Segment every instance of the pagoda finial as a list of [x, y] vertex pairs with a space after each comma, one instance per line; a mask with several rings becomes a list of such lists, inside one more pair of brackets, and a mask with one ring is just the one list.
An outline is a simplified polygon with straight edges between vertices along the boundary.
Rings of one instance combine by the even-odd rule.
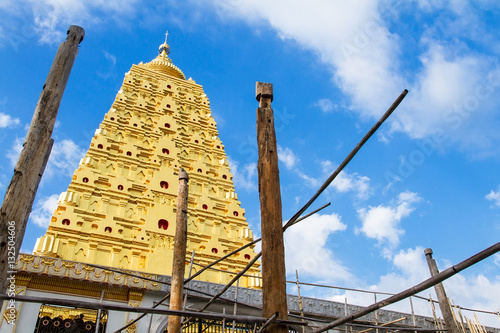
[[170, 52], [170, 47], [167, 43], [168, 31], [168, 29], [165, 34], [165, 41], [164, 43], [160, 45], [159, 50], [159, 54], [161, 54], [165, 53], [165, 55], [168, 55]]

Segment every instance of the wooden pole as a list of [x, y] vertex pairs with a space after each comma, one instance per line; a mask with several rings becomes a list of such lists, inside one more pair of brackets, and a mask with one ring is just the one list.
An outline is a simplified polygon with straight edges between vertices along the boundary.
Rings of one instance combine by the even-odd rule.
[[[171, 285], [170, 308], [172, 310], [181, 310], [182, 308], [185, 266], [187, 239], [187, 225], [188, 191], [188, 182], [189, 178], [187, 172], [182, 168], [180, 168], [179, 175], [179, 184], [177, 202], [176, 225], [176, 229], [172, 268], [172, 280]], [[181, 333], [181, 324], [182, 318], [178, 316], [170, 316], [168, 322], [168, 332], [173, 333]]]
[[[14, 174], [6, 192], [0, 211], [0, 281], [6, 281], [8, 274], [7, 272], [13, 268], [14, 262], [19, 251], [22, 243], [29, 215], [31, 211], [40, 178], [44, 170], [44, 160], [49, 150], [51, 137], [60, 103], [74, 62], [78, 52], [78, 46], [84, 36], [84, 29], [77, 26], [69, 26], [67, 39], [59, 47], [44, 85], [35, 110], [34, 115], [21, 152], [14, 170]], [[3, 284], [1, 290], [5, 290]]]
[[[459, 330], [456, 324], [452, 313], [452, 309], [446, 294], [444, 287], [442, 283], [439, 283], [434, 286], [438, 299], [439, 305], [446, 327], [447, 331], [450, 333], [459, 333]], [[429, 268], [431, 276], [434, 276], [440, 273], [439, 272], [436, 262], [432, 257], [433, 252], [431, 248], [424, 249], [424, 251]]]
[[[262, 248], [263, 312], [263, 317], [271, 317], [278, 311], [280, 319], [287, 319], [286, 279], [284, 251], [283, 226], [278, 161], [277, 148], [273, 112], [271, 105], [273, 98], [273, 86], [269, 83], [256, 82], [256, 98], [259, 103], [257, 110], [257, 140], [259, 157], [258, 162], [258, 174], [261, 215]], [[284, 325], [271, 324], [268, 329], [269, 332], [278, 333], [288, 333], [288, 327]]]
[[[235, 301], [233, 305], [233, 315], [236, 315], [237, 313], [237, 304], [238, 298], [239, 284], [239, 280], [237, 280], [237, 282], [235, 294]], [[234, 333], [235, 331], [235, 326], [236, 322], [234, 320], [232, 323], [232, 331], [230, 332]]]

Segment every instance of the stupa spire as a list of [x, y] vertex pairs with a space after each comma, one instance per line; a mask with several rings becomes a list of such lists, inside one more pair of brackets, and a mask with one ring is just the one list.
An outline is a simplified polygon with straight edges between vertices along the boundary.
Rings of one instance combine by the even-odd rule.
[[[205, 265], [253, 240], [253, 235], [244, 216], [245, 212], [237, 198], [224, 146], [219, 138], [215, 120], [212, 115], [208, 98], [200, 85], [191, 80], [186, 80], [182, 71], [175, 66], [167, 56], [168, 45], [165, 40], [161, 47], [161, 53], [152, 61], [146, 64], [133, 65], [126, 75], [114, 102], [91, 140], [89, 149], [74, 174], [67, 190], [60, 197], [46, 234], [40, 238], [35, 246], [34, 254], [156, 274], [170, 275], [176, 224], [178, 181], [178, 171], [181, 167], [188, 172], [190, 179], [188, 209], [188, 236], [187, 253], [195, 251], [194, 265]], [[224, 284], [231, 280], [236, 272], [241, 271], [255, 255], [253, 248], [246, 248], [218, 265], [215, 271], [208, 271], [200, 275], [200, 279]], [[260, 287], [260, 270], [256, 262], [239, 286]]]
[[168, 33], [168, 29], [165, 34], [165, 39], [164, 43], [160, 45], [159, 49], [159, 53], [161, 56], [164, 52], [167, 57], [170, 53], [170, 47], [167, 43]]
[[165, 34], [165, 39], [164, 43], [160, 45], [159, 49], [159, 53], [157, 57], [150, 62], [146, 64], [147, 67], [153, 70], [176, 77], [181, 79], [186, 80], [184, 73], [176, 66], [172, 62], [172, 61], [168, 56], [170, 53], [170, 46], [167, 44], [168, 30]]

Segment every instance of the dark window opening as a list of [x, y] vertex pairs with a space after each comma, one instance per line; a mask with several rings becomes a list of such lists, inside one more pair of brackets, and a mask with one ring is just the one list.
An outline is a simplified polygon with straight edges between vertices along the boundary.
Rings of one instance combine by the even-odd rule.
[[158, 222], [158, 228], [160, 229], [167, 230], [169, 225], [168, 221], [164, 219], [160, 219]]

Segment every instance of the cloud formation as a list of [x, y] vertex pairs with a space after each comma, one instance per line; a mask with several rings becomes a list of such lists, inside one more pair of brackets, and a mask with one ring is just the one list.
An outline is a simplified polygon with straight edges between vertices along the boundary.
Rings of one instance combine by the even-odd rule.
[[20, 121], [18, 118], [14, 118], [11, 116], [2, 112], [0, 112], [0, 128], [12, 127], [18, 125], [19, 125]]
[[497, 191], [491, 190], [491, 192], [485, 196], [486, 199], [492, 202], [492, 206], [499, 207], [500, 207], [500, 184]]
[[296, 269], [302, 277], [311, 278], [327, 282], [342, 281], [347, 281], [353, 278], [348, 268], [343, 265], [339, 260], [335, 258], [334, 253], [328, 248], [327, 243], [328, 238], [333, 236], [337, 232], [345, 231], [347, 227], [341, 220], [340, 216], [334, 213], [327, 215], [316, 214], [288, 229], [284, 235], [285, 243], [285, 250], [287, 274], [295, 274]]
[[[4, 1], [0, 8], [0, 12], [8, 13], [12, 17], [16, 17], [20, 20], [25, 21], [21, 31], [10, 31], [14, 28], [4, 24], [0, 25], [0, 31], [4, 30], [10, 34], [14, 33], [18, 42], [24, 42], [36, 36], [39, 42], [43, 44], [58, 44], [65, 40], [67, 28], [71, 25], [78, 25], [88, 27], [92, 25], [103, 24], [110, 22], [125, 26], [125, 22], [133, 16], [137, 8], [138, 0], [126, 0], [122, 1], [112, 0], [108, 1], [92, 0], [85, 1], [71, 0], [22, 0], [18, 1]], [[6, 39], [12, 43], [12, 39], [7, 36]]]
[[256, 191], [258, 187], [257, 172], [257, 163], [250, 163], [244, 164], [241, 168], [239, 162], [228, 157], [228, 161], [233, 175], [233, 182], [236, 188], [240, 188], [248, 192]]
[[[283, 40], [293, 40], [315, 53], [331, 72], [333, 81], [351, 100], [350, 108], [364, 119], [376, 119], [405, 87], [411, 92], [391, 121], [393, 131], [405, 132], [410, 138], [424, 138], [433, 136], [438, 131], [444, 133], [452, 144], [472, 154], [486, 156], [498, 152], [500, 134], [495, 130], [500, 124], [495, 106], [500, 100], [495, 92], [500, 88], [500, 68], [496, 55], [490, 52], [488, 46], [494, 40], [485, 22], [478, 19], [478, 13], [496, 5], [486, 3], [478, 4], [467, 1], [457, 1], [432, 3], [427, 1], [407, 2], [358, 0], [349, 2], [318, 0], [310, 2], [306, 11], [300, 1], [229, 0], [213, 3], [222, 18], [235, 17], [255, 26], [261, 25], [271, 27]], [[414, 37], [411, 41], [403, 38], [390, 27], [396, 24], [406, 26], [402, 18], [406, 14], [410, 15], [425, 28], [413, 31]], [[439, 16], [439, 20], [419, 22], [419, 17], [413, 14], [419, 11], [431, 12]], [[419, 51], [416, 59], [405, 59], [404, 47]], [[467, 45], [471, 41], [484, 45], [484, 53], [475, 52]], [[325, 111], [332, 109], [326, 99], [317, 105]], [[418, 65], [410, 68], [404, 64], [409, 61]]]
[[44, 175], [43, 179], [55, 176], [71, 176], [78, 167], [80, 160], [84, 157], [86, 150], [80, 147], [73, 141], [69, 139], [65, 139], [63, 140], [57, 140], [54, 144], [51, 153]]
[[298, 156], [289, 148], [287, 147], [283, 147], [279, 145], [277, 146], [278, 152], [278, 160], [283, 163], [284, 163], [286, 168], [289, 170], [293, 169], [296, 164], [299, 160]]
[[328, 113], [334, 111], [335, 107], [336, 107], [330, 99], [326, 98], [325, 98], [317, 101], [314, 105], [314, 106], [319, 108], [323, 113]]
[[356, 233], [363, 233], [366, 237], [374, 239], [378, 241], [378, 246], [382, 246], [384, 256], [390, 257], [391, 251], [399, 245], [401, 236], [404, 235], [404, 230], [400, 226], [402, 219], [409, 216], [415, 209], [413, 205], [421, 200], [417, 193], [409, 192], [401, 192], [397, 198], [387, 205], [381, 205], [374, 207], [364, 208], [357, 210], [358, 216], [362, 223], [361, 227], [356, 229]]
[[47, 197], [43, 197], [37, 200], [33, 207], [35, 207], [31, 213], [29, 219], [32, 222], [36, 225], [44, 229], [48, 228], [53, 213], [57, 207], [57, 204], [59, 196], [60, 195], [54, 194]]

